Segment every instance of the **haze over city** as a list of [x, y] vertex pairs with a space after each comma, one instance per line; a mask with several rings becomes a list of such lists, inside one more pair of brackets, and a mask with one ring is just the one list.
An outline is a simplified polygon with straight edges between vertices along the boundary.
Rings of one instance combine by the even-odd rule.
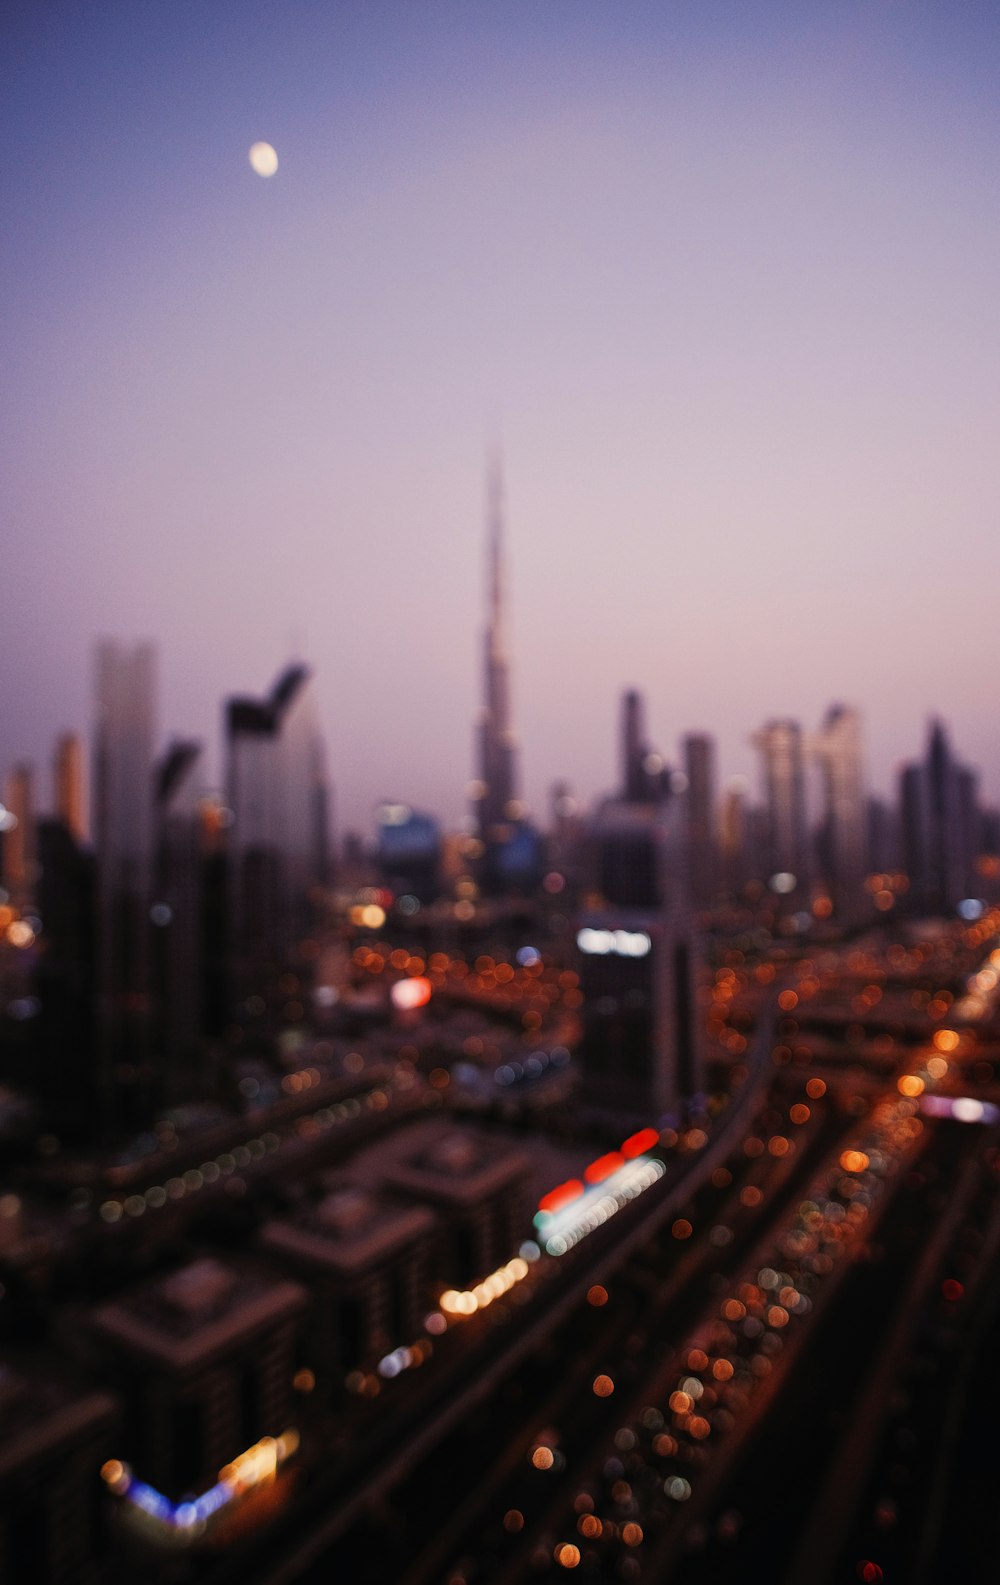
[[[263, 688], [291, 655], [315, 666], [341, 825], [367, 825], [376, 799], [400, 795], [456, 819], [472, 772], [482, 607], [485, 455], [498, 438], [505, 457], [514, 705], [527, 800], [540, 815], [550, 781], [563, 776], [584, 799], [611, 785], [616, 697], [629, 684], [648, 692], [651, 738], [667, 755], [692, 727], [718, 735], [723, 773], [757, 774], [748, 734], [776, 712], [814, 725], [834, 698], [863, 709], [873, 783], [888, 788], [896, 763], [920, 749], [927, 713], [940, 711], [991, 798], [1000, 790], [993, 711], [998, 266], [996, 70], [1000, 17], [989, 4], [342, 6], [20, 6], [7, 10], [3, 454], [6, 495], [3, 743], [45, 764], [55, 730], [89, 725], [91, 645], [98, 634], [154, 639], [161, 652], [161, 728], [204, 737], [215, 765], [222, 697]], [[263, 181], [246, 160], [255, 139], [273, 143], [280, 168]]]

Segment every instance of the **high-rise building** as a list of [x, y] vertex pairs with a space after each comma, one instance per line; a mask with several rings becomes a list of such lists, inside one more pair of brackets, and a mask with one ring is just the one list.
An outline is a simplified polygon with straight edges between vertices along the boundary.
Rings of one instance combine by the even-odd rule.
[[809, 879], [803, 739], [799, 723], [786, 719], [775, 719], [766, 723], [752, 740], [761, 753], [767, 824], [765, 863], [768, 878], [780, 874], [793, 876], [798, 887]]
[[53, 779], [55, 814], [78, 844], [86, 841], [87, 833], [84, 806], [84, 752], [82, 739], [76, 733], [63, 733], [57, 738], [53, 762]]
[[154, 770], [155, 841], [154, 854], [154, 899], [151, 908], [156, 1053], [165, 1095], [176, 1101], [189, 1093], [191, 1076], [197, 1070], [205, 1019], [204, 893], [202, 827], [198, 775], [201, 747], [196, 742], [174, 741]]
[[694, 907], [703, 908], [710, 906], [714, 899], [717, 887], [717, 854], [715, 834], [714, 745], [712, 738], [704, 734], [688, 734], [683, 741], [685, 774], [687, 779], [686, 808], [687, 861], [690, 899]]
[[592, 858], [595, 907], [578, 917], [579, 974], [584, 1001], [584, 1033], [579, 1049], [583, 1104], [626, 1125], [652, 1122], [704, 1087], [696, 989], [697, 965], [689, 913], [682, 800], [656, 805], [607, 800], [595, 813], [588, 832]]
[[292, 664], [280, 676], [265, 699], [239, 698], [228, 701], [226, 716], [227, 752], [227, 796], [233, 819], [230, 836], [230, 935], [238, 990], [246, 989], [257, 974], [286, 966], [297, 942], [307, 934], [314, 915], [314, 890], [327, 882], [329, 866], [328, 799], [324, 749], [311, 673], [303, 664]]
[[671, 790], [671, 772], [661, 755], [652, 751], [646, 738], [644, 698], [638, 690], [631, 689], [622, 694], [620, 738], [621, 761], [620, 774], [621, 798], [630, 803], [657, 802], [669, 797]]
[[751, 877], [751, 822], [747, 802], [747, 783], [743, 777], [732, 778], [726, 789], [722, 805], [720, 836], [720, 852], [723, 886], [729, 895], [738, 897]]
[[933, 912], [949, 911], [974, 887], [978, 816], [975, 775], [954, 758], [943, 722], [933, 720], [930, 729], [925, 761], [905, 767], [900, 780], [900, 804], [904, 854], [914, 904]]
[[824, 875], [830, 890], [837, 918], [844, 924], [856, 920], [862, 912], [866, 863], [866, 808], [860, 716], [856, 710], [836, 703], [829, 709], [819, 733], [813, 739], [813, 747], [821, 765], [824, 793], [824, 808], [820, 839]]
[[648, 796], [646, 762], [648, 751], [645, 739], [644, 706], [642, 695], [635, 688], [626, 691], [622, 697], [621, 740], [622, 785], [623, 797], [630, 802], [644, 801]]
[[99, 1040], [107, 1120], [133, 1121], [143, 1111], [149, 1083], [150, 986], [149, 919], [152, 855], [152, 767], [155, 726], [156, 658], [152, 645], [140, 642], [130, 648], [108, 639], [99, 644], [96, 657], [96, 718], [94, 740], [94, 832], [97, 861]]
[[483, 671], [484, 703], [478, 726], [478, 780], [475, 786], [475, 815], [478, 837], [483, 849], [481, 872], [486, 890], [499, 888], [502, 850], [511, 840], [523, 812], [517, 798], [516, 742], [511, 724], [509, 668], [506, 649], [505, 626], [506, 619], [502, 481], [498, 462], [494, 460], [489, 471], [487, 497], [488, 562], [487, 620], [484, 635]]
[[29, 763], [18, 763], [7, 775], [4, 795], [7, 816], [4, 822], [2, 857], [2, 876], [4, 888], [16, 903], [23, 904], [31, 897], [36, 875], [36, 822], [34, 769]]

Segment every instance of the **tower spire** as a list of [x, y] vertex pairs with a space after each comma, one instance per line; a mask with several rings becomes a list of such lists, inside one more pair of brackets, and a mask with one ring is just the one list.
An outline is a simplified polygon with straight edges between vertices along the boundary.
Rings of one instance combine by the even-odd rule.
[[491, 451], [488, 463], [486, 487], [486, 506], [488, 549], [488, 628], [490, 649], [494, 657], [502, 658], [504, 653], [504, 616], [505, 596], [503, 554], [503, 484], [502, 461], [498, 447]]
[[509, 672], [504, 631], [506, 613], [503, 530], [503, 484], [499, 451], [495, 448], [488, 458], [486, 482], [487, 592], [486, 622], [483, 638], [483, 705], [478, 738], [479, 782], [476, 816], [479, 836], [488, 852], [507, 838], [512, 806], [516, 799], [515, 749], [509, 711]]

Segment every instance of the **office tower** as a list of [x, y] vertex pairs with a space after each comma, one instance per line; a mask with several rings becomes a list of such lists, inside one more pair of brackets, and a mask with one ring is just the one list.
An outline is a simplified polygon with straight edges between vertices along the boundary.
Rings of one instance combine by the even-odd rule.
[[625, 1125], [653, 1122], [703, 1088], [700, 1030], [696, 1004], [696, 951], [690, 924], [685, 865], [685, 833], [682, 800], [663, 805], [637, 804], [608, 799], [595, 813], [588, 831], [596, 906], [579, 916], [577, 933], [584, 1030], [579, 1052], [583, 1106]]
[[180, 741], [172, 743], [154, 771], [154, 899], [150, 912], [151, 923], [156, 1057], [165, 1096], [175, 1101], [188, 1097], [197, 1071], [205, 1020], [204, 887], [202, 829], [198, 774], [201, 749], [198, 743]]
[[522, 813], [517, 797], [516, 744], [511, 726], [508, 665], [505, 640], [505, 594], [502, 484], [498, 462], [494, 461], [489, 472], [487, 498], [488, 562], [487, 621], [484, 636], [484, 703], [478, 727], [478, 781], [475, 787], [475, 814], [478, 837], [483, 846], [482, 878], [487, 890], [498, 889], [501, 853]]
[[866, 805], [866, 833], [865, 866], [867, 874], [892, 872], [902, 868], [898, 814], [882, 798], [868, 797]]
[[683, 741], [685, 774], [687, 779], [686, 806], [687, 861], [690, 899], [693, 907], [702, 908], [710, 906], [714, 900], [717, 887], [716, 863], [714, 774], [714, 741], [705, 734], [688, 734]]
[[98, 995], [101, 1072], [108, 1123], [136, 1123], [148, 1104], [150, 1009], [149, 918], [152, 853], [152, 764], [155, 727], [156, 661], [153, 646], [141, 642], [129, 648], [109, 639], [99, 643], [96, 656], [96, 717], [94, 737], [94, 833], [98, 870]]
[[659, 754], [651, 750], [645, 735], [645, 706], [642, 694], [633, 689], [622, 694], [620, 738], [621, 758], [621, 798], [632, 803], [662, 801], [671, 795], [671, 771]]
[[329, 866], [328, 801], [324, 751], [311, 671], [301, 664], [290, 665], [278, 678], [270, 694], [263, 699], [239, 698], [229, 701], [226, 713], [227, 759], [227, 799], [233, 818], [230, 836], [230, 932], [237, 989], [242, 994], [253, 988], [256, 977], [286, 968], [299, 941], [308, 934], [314, 916], [316, 888], [327, 883]]
[[379, 805], [377, 812], [377, 860], [382, 881], [397, 896], [408, 895], [421, 903], [430, 902], [439, 894], [442, 838], [439, 826], [433, 818], [397, 801]]
[[931, 912], [950, 911], [974, 889], [978, 818], [975, 775], [953, 757], [944, 723], [937, 719], [931, 722], [925, 761], [905, 767], [901, 776], [900, 805], [904, 852], [913, 903]]
[[824, 808], [820, 839], [824, 873], [838, 920], [845, 924], [854, 922], [863, 911], [866, 837], [866, 809], [860, 715], [856, 710], [837, 704], [829, 709], [819, 732], [813, 740], [813, 747], [821, 766], [824, 797]]
[[7, 776], [4, 795], [7, 815], [4, 825], [2, 856], [2, 872], [3, 886], [15, 904], [23, 905], [32, 898], [36, 869], [35, 792], [33, 766], [21, 762], [13, 768]]
[[730, 896], [738, 896], [751, 878], [750, 816], [747, 806], [747, 784], [741, 776], [731, 780], [727, 786], [723, 800], [720, 827], [720, 855], [723, 887]]
[[804, 762], [802, 732], [797, 722], [785, 718], [768, 721], [752, 740], [761, 753], [767, 827], [765, 858], [767, 878], [783, 873], [793, 875], [799, 887], [808, 880], [808, 873]]
[[53, 764], [53, 781], [55, 813], [77, 843], [85, 842], [87, 835], [84, 808], [84, 754], [82, 738], [75, 733], [64, 733], [59, 736], [56, 742]]
[[633, 689], [625, 692], [622, 699], [621, 742], [622, 768], [622, 795], [627, 801], [634, 802], [644, 801], [648, 797], [647, 774], [645, 763], [648, 751], [645, 739], [644, 714], [644, 704], [641, 693]]

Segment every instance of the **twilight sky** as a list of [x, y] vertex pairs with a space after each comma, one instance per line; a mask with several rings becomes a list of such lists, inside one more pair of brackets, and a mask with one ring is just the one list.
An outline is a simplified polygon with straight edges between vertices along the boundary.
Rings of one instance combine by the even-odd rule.
[[[161, 657], [161, 732], [204, 737], [216, 781], [221, 699], [263, 689], [292, 653], [316, 665], [341, 824], [368, 824], [375, 799], [399, 796], [453, 819], [463, 812], [479, 686], [485, 453], [502, 434], [507, 484], [514, 697], [528, 800], [538, 813], [556, 776], [586, 797], [612, 785], [618, 692], [631, 684], [647, 691], [652, 742], [669, 756], [686, 729], [717, 733], [723, 773], [757, 774], [748, 734], [770, 714], [791, 714], [813, 727], [834, 698], [863, 707], [873, 782], [884, 788], [938, 710], [991, 798], [1000, 798], [1000, 735], [996, 732], [1000, 353], [1000, 9], [993, 0], [364, 0], [99, 0], [9, 0], [2, 13], [2, 466], [0, 770], [26, 755], [46, 766], [57, 729], [88, 726], [92, 640], [99, 634], [157, 640]], [[251, 172], [246, 152], [257, 138], [275, 144], [281, 165], [270, 181]]]

